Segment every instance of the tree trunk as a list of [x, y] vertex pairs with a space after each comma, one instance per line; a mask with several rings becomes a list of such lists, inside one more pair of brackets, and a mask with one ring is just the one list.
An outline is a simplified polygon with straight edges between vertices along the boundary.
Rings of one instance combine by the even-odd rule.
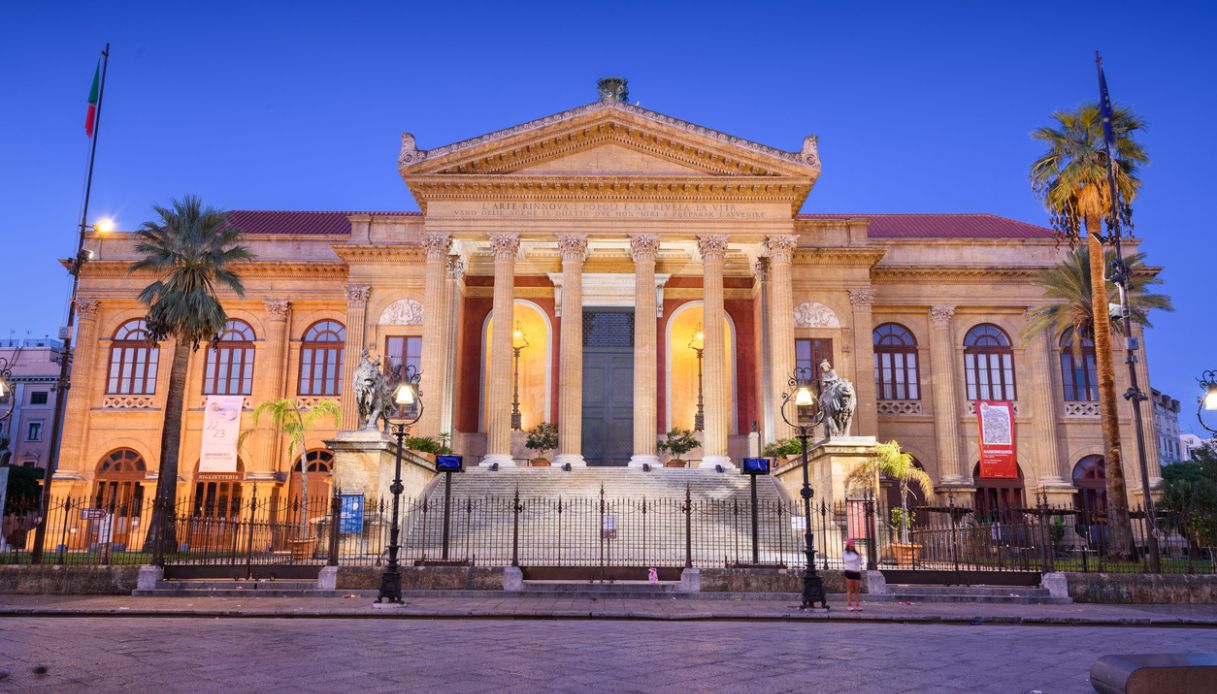
[[301, 468], [301, 495], [300, 499], [301, 507], [300, 515], [301, 533], [301, 539], [309, 537], [307, 509], [308, 501], [308, 476], [306, 455], [306, 449], [302, 441], [301, 446], [300, 462]]
[[1101, 223], [1099, 217], [1087, 217], [1086, 223], [1092, 298], [1093, 338], [1095, 349], [1101, 426], [1104, 441], [1108, 538], [1107, 555], [1113, 559], [1132, 559], [1132, 537], [1118, 420], [1111, 328], [1105, 278], [1104, 250], [1097, 235]]
[[179, 457], [184, 406], [185, 388], [192, 345], [188, 341], [176, 339], [166, 400], [153, 517], [145, 541], [144, 552], [153, 552], [158, 538], [165, 553], [176, 550], [176, 499]]

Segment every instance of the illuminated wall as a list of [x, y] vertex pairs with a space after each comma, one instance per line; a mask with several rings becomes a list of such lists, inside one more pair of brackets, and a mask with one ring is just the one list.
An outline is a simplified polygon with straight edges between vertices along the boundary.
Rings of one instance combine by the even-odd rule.
[[[513, 325], [518, 325], [529, 345], [521, 352], [519, 370], [519, 393], [522, 429], [526, 431], [548, 420], [551, 377], [550, 370], [552, 347], [552, 327], [546, 313], [534, 303], [524, 300], [515, 300], [513, 314]], [[486, 431], [485, 407], [488, 400], [488, 351], [493, 331], [492, 313], [486, 317], [484, 330], [482, 366], [482, 396], [480, 430]]]
[[[697, 354], [688, 345], [699, 324], [703, 323], [703, 311], [701, 302], [689, 302], [676, 309], [667, 323], [666, 336], [667, 372], [667, 391], [668, 403], [666, 428], [693, 429], [697, 405], [698, 379]], [[725, 318], [723, 326], [725, 345], [725, 365], [729, 383], [726, 402], [718, 403], [705, 402], [705, 411], [716, 405], [726, 408], [730, 431], [735, 432], [735, 347], [733, 331], [729, 318]]]

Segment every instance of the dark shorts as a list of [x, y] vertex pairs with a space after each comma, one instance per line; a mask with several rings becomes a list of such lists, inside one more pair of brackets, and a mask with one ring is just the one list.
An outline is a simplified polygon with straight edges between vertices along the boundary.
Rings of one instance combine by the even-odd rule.
[[847, 580], [857, 581], [861, 579], [861, 575], [860, 572], [854, 571], [845, 571], [844, 575]]

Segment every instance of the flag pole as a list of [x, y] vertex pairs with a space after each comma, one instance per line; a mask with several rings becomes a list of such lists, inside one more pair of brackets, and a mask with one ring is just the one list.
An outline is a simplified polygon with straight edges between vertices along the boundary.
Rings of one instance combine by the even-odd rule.
[[1137, 370], [1139, 341], [1132, 333], [1133, 329], [1130, 300], [1131, 278], [1122, 251], [1122, 241], [1120, 199], [1116, 173], [1116, 146], [1113, 128], [1113, 114], [1100, 55], [1096, 50], [1096, 62], [1100, 91], [1100, 110], [1103, 124], [1107, 163], [1110, 205], [1109, 234], [1115, 253], [1110, 278], [1119, 290], [1121, 319], [1125, 341], [1125, 362], [1128, 368], [1129, 386], [1123, 395], [1132, 405], [1133, 418], [1142, 488], [1151, 573], [1161, 573], [1161, 564], [1154, 500], [1150, 492], [1146, 447], [1141, 403], [1149, 398], [1139, 387]]
[[[92, 228], [88, 223], [88, 213], [97, 143], [99, 137], [104, 99], [104, 91], [110, 47], [108, 41], [101, 54], [102, 60], [100, 83], [95, 114], [81, 221], [78, 229], [76, 254], [70, 262], [71, 288], [66, 324], [59, 331], [63, 346], [59, 359], [59, 373], [55, 388], [56, 394], [52, 423], [50, 453], [44, 479], [40, 503], [38, 523], [30, 563], [41, 564], [43, 559], [53, 476], [58, 466], [62, 445], [63, 422], [70, 383], [70, 371], [72, 359], [72, 338], [76, 315], [76, 306], [80, 269], [90, 256], [84, 247], [87, 232]], [[61, 553], [58, 563], [64, 561]]]

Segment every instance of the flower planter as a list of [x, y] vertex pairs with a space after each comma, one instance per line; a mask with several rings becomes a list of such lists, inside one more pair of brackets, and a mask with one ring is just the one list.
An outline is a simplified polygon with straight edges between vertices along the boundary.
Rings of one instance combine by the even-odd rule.
[[685, 468], [687, 465], [686, 461], [676, 458], [671, 458], [664, 463], [664, 467], [671, 468]]
[[551, 463], [547, 458], [540, 457], [532, 459], [531, 464], [532, 467], [549, 467]]
[[310, 538], [294, 539], [289, 542], [293, 560], [302, 561], [311, 559], [314, 555], [318, 542], [318, 537], [308, 537]]
[[891, 545], [897, 564], [902, 565], [913, 565], [919, 558], [922, 545], [918, 544], [893, 542]]

